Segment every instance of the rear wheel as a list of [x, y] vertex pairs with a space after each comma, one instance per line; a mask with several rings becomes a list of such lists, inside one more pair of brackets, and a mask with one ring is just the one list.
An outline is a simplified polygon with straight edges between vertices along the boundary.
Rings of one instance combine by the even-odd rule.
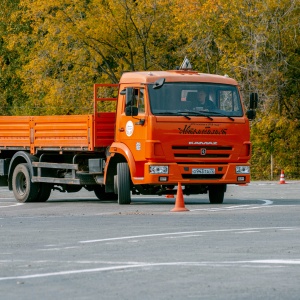
[[129, 168], [127, 163], [118, 163], [117, 168], [117, 181], [118, 199], [118, 203], [121, 205], [126, 205], [131, 203], [131, 194], [130, 187], [131, 183], [130, 176]]
[[33, 202], [37, 200], [37, 198], [39, 191], [39, 184], [37, 183], [32, 183], [30, 173], [29, 166], [27, 163], [23, 163], [18, 165], [15, 167], [12, 178], [12, 186], [14, 195], [17, 201], [22, 203], [29, 202]]
[[222, 204], [224, 199], [224, 195], [226, 190], [226, 185], [213, 185], [209, 187], [209, 199], [211, 204]]
[[49, 199], [52, 189], [53, 185], [48, 183], [40, 183], [39, 190], [37, 197], [38, 198], [34, 201], [37, 202], [45, 202]]
[[97, 198], [101, 201], [107, 201], [111, 200], [114, 201], [118, 200], [118, 195], [112, 192], [107, 193], [106, 191], [105, 193], [105, 186], [97, 186], [94, 188], [94, 192]]

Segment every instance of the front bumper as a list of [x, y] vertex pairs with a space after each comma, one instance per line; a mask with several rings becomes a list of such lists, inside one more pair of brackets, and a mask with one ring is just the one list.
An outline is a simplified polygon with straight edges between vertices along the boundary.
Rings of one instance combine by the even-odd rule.
[[[193, 185], [192, 184], [198, 185], [201, 184], [244, 184], [250, 182], [250, 173], [243, 173], [237, 174], [237, 167], [243, 166], [250, 169], [249, 163], [241, 163], [219, 164], [195, 164], [159, 163], [161, 164], [153, 163], [146, 163], [144, 166], [144, 178], [139, 180], [134, 184], [176, 184], [179, 182], [183, 184]], [[149, 170], [152, 165], [159, 166], [168, 166], [168, 174], [151, 174]], [[214, 170], [214, 174], [193, 174], [192, 169], [197, 169]]]

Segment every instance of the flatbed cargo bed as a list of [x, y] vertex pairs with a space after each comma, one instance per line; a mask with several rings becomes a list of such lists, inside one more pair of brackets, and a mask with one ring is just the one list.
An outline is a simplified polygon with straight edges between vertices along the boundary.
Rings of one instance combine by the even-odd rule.
[[93, 151], [97, 148], [106, 147], [112, 143], [114, 136], [115, 113], [107, 112], [102, 113], [97, 113], [96, 116], [92, 115], [72, 115], [50, 116], [0, 116], [0, 150], [25, 150], [29, 151], [33, 154], [39, 151]]

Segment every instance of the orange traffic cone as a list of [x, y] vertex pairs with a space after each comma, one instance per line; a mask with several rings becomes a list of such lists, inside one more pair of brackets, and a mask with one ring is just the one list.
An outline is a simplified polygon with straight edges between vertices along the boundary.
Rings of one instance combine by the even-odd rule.
[[285, 179], [284, 172], [285, 171], [281, 170], [280, 180], [279, 184], [286, 184]]
[[181, 184], [179, 181], [178, 185], [176, 198], [175, 203], [175, 207], [170, 211], [173, 212], [178, 212], [185, 211], [189, 211], [185, 206]]

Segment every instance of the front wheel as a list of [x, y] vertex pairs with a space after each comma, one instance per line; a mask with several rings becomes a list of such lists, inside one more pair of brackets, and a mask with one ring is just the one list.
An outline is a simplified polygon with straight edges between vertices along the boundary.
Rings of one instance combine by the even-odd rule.
[[117, 181], [118, 199], [118, 203], [121, 205], [126, 205], [131, 203], [131, 192], [130, 188], [131, 184], [129, 168], [127, 163], [118, 163], [117, 166]]
[[21, 164], [17, 165], [13, 172], [12, 181], [12, 186], [14, 195], [17, 201], [23, 203], [28, 202], [32, 202], [36, 201], [39, 193], [39, 184], [37, 183], [32, 183], [30, 173], [29, 166], [26, 162]]
[[211, 204], [222, 204], [224, 199], [224, 195], [226, 190], [226, 185], [213, 185], [209, 187], [209, 199]]

